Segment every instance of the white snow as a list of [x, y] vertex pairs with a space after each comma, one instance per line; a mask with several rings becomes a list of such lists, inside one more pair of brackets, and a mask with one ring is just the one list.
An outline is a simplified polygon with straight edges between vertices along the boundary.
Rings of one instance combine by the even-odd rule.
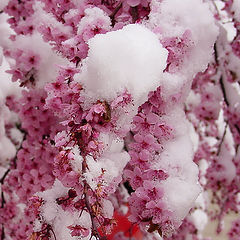
[[10, 0], [1, 0], [0, 3], [0, 11], [1, 11], [5, 8], [9, 1]]
[[193, 205], [195, 201], [201, 190], [200, 189], [200, 185], [193, 181], [189, 182], [179, 179], [181, 178], [173, 177], [169, 177], [162, 185], [164, 189], [165, 195], [164, 197], [167, 205], [169, 208], [174, 214], [175, 219], [176, 223], [180, 225], [183, 219], [188, 213], [190, 209]]
[[[178, 0], [164, 0], [160, 2], [155, 0], [153, 0], [151, 5], [154, 10], [150, 15], [147, 25], [153, 29], [156, 27], [160, 28], [161, 33], [159, 34], [159, 38], [181, 36], [187, 29], [190, 30], [194, 44], [194, 46], [191, 50], [190, 54], [185, 62], [183, 69], [184, 73], [190, 76], [204, 70], [212, 56], [214, 43], [218, 34], [218, 29], [215, 24], [213, 16], [209, 8], [208, 3], [205, 3], [201, 0], [182, 0], [180, 4]], [[160, 8], [157, 10], [155, 9]]]
[[12, 122], [15, 120], [12, 115], [8, 108], [6, 107], [5, 102], [5, 98], [10, 95], [19, 95], [20, 93], [20, 88], [19, 88], [17, 83], [13, 83], [11, 80], [11, 76], [5, 72], [5, 71], [9, 69], [9, 65], [4, 56], [2, 56], [2, 62], [0, 66], [0, 161], [2, 166], [6, 166], [7, 163], [14, 157], [16, 153], [16, 149], [12, 142], [10, 140], [5, 134], [5, 124], [8, 123]]
[[168, 173], [169, 177], [165, 181], [161, 181], [160, 184], [164, 191], [164, 200], [170, 211], [174, 212], [174, 217], [175, 227], [178, 227], [181, 223], [181, 222], [188, 213], [194, 202], [200, 193], [201, 192], [201, 188], [198, 182], [198, 168], [196, 164], [192, 161], [194, 152], [192, 139], [191, 138], [191, 132], [189, 128], [189, 124], [181, 107], [177, 106], [168, 113], [169, 123], [174, 122], [178, 124], [175, 133], [175, 138], [169, 141], [164, 144], [164, 151], [158, 156], [156, 156], [156, 161], [154, 165], [154, 169], [161, 169]]
[[113, 100], [117, 95], [126, 89], [132, 96], [136, 108], [147, 100], [147, 96], [150, 91], [156, 89], [160, 82], [163, 71], [166, 65], [167, 51], [163, 48], [155, 34], [145, 27], [138, 24], [130, 24], [120, 30], [97, 35], [88, 41], [89, 49], [88, 57], [83, 62], [82, 72], [76, 79], [84, 85], [88, 96], [91, 96], [93, 102], [97, 99], [108, 100]]
[[206, 213], [202, 210], [200, 209], [195, 210], [191, 215], [191, 218], [195, 226], [198, 230], [199, 231], [203, 231], [208, 221], [208, 217]]
[[40, 55], [40, 62], [38, 67], [37, 68], [36, 79], [37, 77], [36, 84], [36, 88], [43, 88], [46, 83], [55, 81], [57, 76], [58, 76], [58, 70], [57, 66], [60, 65], [64, 65], [68, 63], [66, 59], [63, 59], [60, 55], [56, 54], [49, 44], [43, 41], [42, 36], [38, 33], [35, 32], [31, 35], [25, 35], [27, 36], [18, 35], [15, 42], [13, 43], [12, 43], [11, 47], [14, 51], [16, 49], [20, 49], [26, 52], [32, 51], [32, 52], [38, 55]]
[[120, 152], [113, 153], [109, 152], [104, 153], [96, 162], [92, 157], [88, 156], [87, 159], [88, 168], [85, 174], [85, 177], [88, 183], [94, 191], [96, 189], [99, 182], [102, 182], [103, 186], [108, 186], [112, 185], [115, 189], [120, 182], [116, 183], [113, 182], [115, 178], [120, 177], [124, 168], [129, 160], [130, 160], [130, 157], [128, 153], [124, 151]]
[[234, 0], [232, 5], [232, 9], [234, 12], [234, 17], [239, 23], [240, 21], [240, 0]]
[[[55, 182], [51, 189], [45, 190], [47, 191], [37, 193], [37, 195], [45, 201], [41, 207], [41, 214], [46, 222], [47, 223], [53, 226], [53, 229], [57, 239], [62, 240], [77, 240], [79, 237], [72, 237], [70, 233], [70, 229], [68, 229], [68, 226], [73, 225], [80, 225], [90, 230], [91, 226], [91, 219], [89, 214], [85, 211], [83, 211], [79, 219], [79, 212], [75, 212], [73, 213], [69, 211], [64, 211], [62, 207], [56, 203], [56, 198], [61, 197], [67, 196], [68, 188], [64, 187], [59, 180], [55, 180]], [[42, 226], [37, 218], [34, 223], [35, 228], [33, 229], [36, 231], [40, 231], [39, 227]], [[90, 238], [86, 237], [87, 238], [80, 238], [85, 240]]]
[[105, 217], [111, 219], [113, 217], [114, 209], [113, 204], [111, 203], [112, 202], [106, 199], [103, 199], [101, 203], [102, 208], [101, 210], [104, 216]]
[[111, 21], [109, 16], [101, 9], [97, 7], [92, 7], [85, 9], [84, 13], [85, 15], [81, 20], [79, 24], [78, 25], [78, 29], [77, 34], [82, 36], [85, 40], [84, 31], [89, 30], [89, 26], [91, 26], [91, 29], [97, 28], [101, 28], [107, 31], [110, 31], [111, 27]]

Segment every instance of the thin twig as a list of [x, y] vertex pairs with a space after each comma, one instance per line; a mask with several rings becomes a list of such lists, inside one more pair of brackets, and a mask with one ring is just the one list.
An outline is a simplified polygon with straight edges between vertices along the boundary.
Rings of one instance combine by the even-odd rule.
[[1, 208], [4, 208], [4, 206], [6, 202], [5, 200], [3, 190], [1, 193]]
[[216, 64], [219, 65], [218, 56], [217, 50], [217, 46], [215, 42], [214, 47], [214, 56]]
[[[95, 213], [93, 211], [90, 203], [89, 200], [88, 189], [89, 191], [90, 187], [85, 179], [83, 180], [84, 188], [84, 196], [85, 204], [90, 216], [92, 224], [92, 235], [90, 239], [94, 236], [98, 239], [101, 240], [106, 240], [106, 237], [101, 237], [96, 226], [94, 217], [95, 218], [97, 219], [97, 217]], [[86, 159], [87, 158], [83, 157], [82, 170], [83, 173], [86, 173], [87, 167]]]
[[[223, 94], [224, 100], [227, 106], [229, 106], [229, 101], [228, 101], [226, 92], [225, 87], [223, 81], [223, 77], [222, 74], [219, 80], [219, 81], [221, 88]], [[214, 47], [214, 53], [215, 61], [217, 65], [218, 66], [219, 66], [218, 53], [217, 49], [217, 45], [215, 42]]]
[[2, 223], [2, 229], [1, 236], [1, 240], [4, 240], [5, 239], [5, 235], [4, 226]]
[[223, 94], [224, 100], [227, 106], [229, 106], [229, 102], [227, 98], [226, 92], [223, 81], [223, 77], [221, 76], [219, 81], [221, 88]]
[[220, 142], [217, 153], [217, 156], [219, 156], [221, 149], [221, 147], [223, 143], [225, 137], [228, 124], [228, 122], [226, 122], [223, 135]]
[[240, 129], [238, 125], [236, 124], [234, 125], [240, 135]]
[[0, 183], [3, 184], [5, 179], [10, 171], [10, 168], [8, 169], [7, 170], [4, 174], [0, 180]]
[[51, 231], [53, 235], [55, 240], [57, 240], [55, 233], [51, 227], [50, 231]]
[[130, 11], [132, 18], [133, 23], [134, 23], [139, 19], [139, 15], [138, 8], [136, 5], [136, 7], [132, 7], [131, 6]]
[[121, 1], [109, 16], [111, 20], [111, 22], [112, 24], [110, 25], [114, 26], [116, 22], [115, 17], [118, 12], [121, 8], [122, 7], [122, 3]]

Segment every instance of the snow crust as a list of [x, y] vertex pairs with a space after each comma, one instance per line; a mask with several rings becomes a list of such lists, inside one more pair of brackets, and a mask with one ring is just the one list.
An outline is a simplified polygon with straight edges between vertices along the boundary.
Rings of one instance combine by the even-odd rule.
[[231, 183], [236, 176], [237, 172], [237, 170], [235, 165], [233, 162], [234, 157], [235, 153], [232, 136], [228, 127], [226, 133], [222, 146], [221, 147], [221, 152], [220, 150], [219, 156], [216, 160], [222, 167], [219, 171], [215, 171], [212, 175], [217, 180], [221, 181], [224, 179], [226, 180], [226, 184], [231, 184]]
[[160, 2], [156, 0], [151, 3], [153, 11], [155, 9], [150, 15], [148, 24], [153, 28], [160, 25], [158, 34], [160, 38], [168, 37], [172, 37], [177, 35], [181, 36], [186, 30], [186, 29], [190, 30], [193, 42], [193, 47], [189, 55], [186, 59], [183, 69], [185, 74], [195, 74], [200, 71], [202, 71], [206, 68], [209, 61], [212, 57], [213, 49], [213, 45], [215, 41], [218, 34], [218, 28], [215, 24], [213, 16], [211, 12], [207, 3], [205, 3], [201, 0], [183, 0], [180, 5], [178, 0], [164, 0]]
[[[111, 27], [111, 21], [109, 17], [103, 10], [97, 7], [93, 7], [85, 9], [84, 14], [85, 12], [85, 16], [83, 17], [78, 25], [78, 30], [77, 34], [79, 35], [83, 35], [84, 40], [86, 36], [84, 35], [87, 35], [84, 31], [86, 27], [87, 26], [91, 26], [92, 29], [94, 29], [94, 27], [103, 28], [109, 31], [110, 31]], [[100, 19], [102, 20], [98, 20], [98, 18]]]
[[[112, 146], [96, 161], [90, 156], [87, 157], [87, 160], [88, 168], [86, 172], [85, 177], [88, 183], [91, 187], [92, 189], [96, 189], [99, 182], [101, 182], [103, 186], [111, 186], [115, 189], [120, 182], [121, 180], [121, 174], [124, 168], [130, 159], [130, 158], [129, 154], [125, 151], [119, 151], [119, 147], [115, 146], [118, 145], [116, 141], [114, 141], [109, 144], [109, 147], [113, 142], [113, 146]], [[122, 142], [119, 142], [119, 145], [122, 146]]]
[[195, 210], [191, 215], [191, 219], [192, 219], [194, 224], [198, 230], [199, 231], [203, 231], [208, 221], [208, 219], [207, 215], [203, 210], [199, 209]]
[[[4, 48], [8, 46], [9, 42], [9, 38], [11, 34], [14, 34], [14, 31], [9, 27], [11, 26], [7, 23], [7, 19], [10, 17], [5, 13], [4, 12], [0, 14], [0, 31], [1, 35], [0, 42], [0, 46]], [[0, 4], [2, 4], [2, 0], [1, 2]], [[1, 11], [1, 7], [0, 9]]]
[[234, 0], [232, 5], [232, 9], [234, 12], [234, 17], [239, 23], [240, 21], [240, 0]]
[[2, 11], [3, 10], [6, 5], [7, 7], [7, 5], [9, 1], [10, 0], [1, 0], [0, 3], [0, 11]]
[[175, 107], [169, 115], [170, 122], [173, 121], [178, 122], [178, 126], [175, 137], [172, 141], [167, 142], [164, 147], [164, 151], [160, 154], [159, 159], [155, 164], [154, 169], [162, 169], [167, 172], [168, 172], [169, 176], [166, 180], [160, 183], [164, 190], [164, 199], [170, 211], [174, 212], [174, 216], [176, 224], [180, 224], [182, 219], [186, 216], [189, 210], [193, 205], [197, 197], [201, 191], [201, 188], [198, 182], [198, 168], [196, 164], [192, 161], [194, 152], [190, 126], [187, 120], [183, 111], [180, 107]]
[[16, 41], [10, 46], [12, 50], [19, 49], [23, 50], [25, 52], [31, 52], [35, 54], [40, 57], [39, 64], [36, 70], [37, 70], [35, 76], [36, 80], [35, 85], [36, 88], [42, 88], [44, 87], [46, 83], [54, 81], [58, 75], [58, 70], [57, 66], [60, 65], [64, 65], [68, 63], [67, 61], [55, 53], [55, 52], [48, 43], [44, 42], [41, 35], [40, 34], [35, 32], [31, 35], [23, 36], [21, 35], [17, 36]]
[[[0, 84], [0, 161], [3, 166], [7, 166], [5, 165], [14, 157], [16, 153], [16, 149], [14, 145], [10, 140], [5, 134], [5, 124], [10, 122], [14, 119], [8, 108], [6, 107], [5, 102], [6, 97], [12, 95], [18, 95], [20, 92], [20, 88], [19, 88], [17, 83], [13, 83], [9, 74], [8, 75], [5, 71], [9, 69], [9, 65], [5, 57], [3, 56], [2, 55], [1, 60], [2, 60], [0, 64], [0, 77], [1, 75]], [[0, 57], [2, 53], [0, 51]], [[1, 46], [0, 49], [1, 51]]]
[[154, 90], [159, 84], [164, 69], [166, 65], [167, 53], [166, 49], [163, 48], [156, 35], [148, 29], [138, 24], [130, 24], [120, 30], [97, 35], [88, 41], [89, 49], [88, 57], [83, 62], [83, 68], [82, 72], [77, 80], [83, 84], [87, 92], [94, 100], [98, 99], [111, 100], [115, 98], [120, 93], [126, 90], [131, 94], [135, 105], [138, 106], [144, 103], [147, 99], [149, 91]]
[[[57, 239], [62, 240], [76, 240], [80, 238], [76, 237], [72, 237], [70, 233], [70, 229], [68, 229], [68, 226], [73, 225], [80, 225], [90, 230], [91, 226], [91, 219], [89, 214], [85, 211], [82, 212], [81, 218], [79, 218], [79, 213], [77, 212], [64, 211], [62, 207], [56, 203], [56, 199], [65, 195], [67, 196], [68, 188], [64, 187], [59, 180], [55, 180], [55, 182], [51, 189], [47, 190], [43, 192], [39, 192], [37, 195], [44, 200], [44, 204], [41, 208], [41, 213], [44, 218], [48, 224], [49, 224], [55, 227], [53, 229]], [[39, 220], [35, 220], [34, 225], [35, 223], [35, 231], [40, 231], [42, 230], [37, 228], [41, 226]], [[88, 237], [84, 237], [83, 240], [89, 239]]]

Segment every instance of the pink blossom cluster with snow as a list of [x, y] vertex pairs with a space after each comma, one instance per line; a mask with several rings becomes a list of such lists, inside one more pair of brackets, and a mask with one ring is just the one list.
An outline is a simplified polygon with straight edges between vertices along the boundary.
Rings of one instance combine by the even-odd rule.
[[[0, 240], [102, 240], [106, 239], [125, 240], [131, 239], [206, 240], [203, 231], [208, 221], [218, 221], [217, 234], [223, 230], [223, 222], [226, 215], [240, 210], [240, 63], [240, 0], [205, 1], [199, 0], [119, 0], [1, 0], [0, 5], [0, 203]], [[239, 239], [239, 219], [235, 219], [228, 234], [229, 240]], [[124, 231], [118, 218], [119, 214], [126, 217], [130, 223], [130, 227]], [[138, 225], [138, 232], [134, 234], [132, 229]], [[217, 205], [216, 210], [210, 209], [211, 204]]]

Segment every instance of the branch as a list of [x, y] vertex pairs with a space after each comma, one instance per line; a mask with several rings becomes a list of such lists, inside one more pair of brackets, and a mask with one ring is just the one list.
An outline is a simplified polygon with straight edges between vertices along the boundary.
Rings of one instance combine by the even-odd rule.
[[130, 11], [132, 18], [134, 24], [139, 18], [138, 6], [137, 8], [137, 6], [135, 7], [131, 7]]
[[234, 126], [237, 130], [240, 136], [240, 129], [238, 125], [236, 123]]
[[54, 237], [54, 240], [57, 240], [55, 233], [51, 227], [50, 230], [52, 233]]
[[1, 203], [1, 208], [4, 208], [4, 206], [6, 202], [5, 200], [3, 190], [1, 193], [1, 200], [2, 198]]
[[[227, 98], [225, 87], [223, 81], [223, 79], [222, 74], [219, 80], [219, 81], [221, 88], [223, 94], [224, 100], [227, 106], [229, 106], [229, 102]], [[218, 67], [219, 65], [218, 54], [217, 49], [217, 45], [215, 42], [214, 47], [214, 53], [215, 61], [217, 65]]]
[[216, 42], [214, 45], [214, 56], [216, 64], [219, 65], [218, 56]]
[[115, 16], [121, 8], [122, 7], [122, 3], [121, 1], [109, 16], [111, 20], [112, 25], [111, 23], [111, 25], [114, 26], [116, 22], [115, 20]]
[[[88, 210], [91, 219], [92, 225], [92, 235], [90, 239], [94, 236], [97, 237], [95, 238], [101, 240], [105, 240], [108, 238], [104, 237], [101, 237], [99, 233], [96, 225], [94, 221], [94, 218], [98, 218], [92, 209], [91, 205], [89, 201], [89, 199], [88, 190], [91, 189], [86, 180], [84, 178], [83, 182], [84, 186], [84, 198], [87, 210]], [[83, 173], [86, 173], [87, 166], [86, 159], [87, 158], [83, 157], [82, 170]]]
[[[4, 182], [4, 181], [7, 176], [11, 170], [11, 167], [7, 169], [7, 170], [1, 178], [0, 180], [0, 184], [2, 184], [3, 186]], [[17, 127], [20, 131], [24, 133], [23, 139], [21, 144], [17, 150], [17, 152], [22, 148], [22, 144], [23, 142], [26, 138], [26, 136], [27, 132], [19, 127]], [[15, 169], [16, 167], [17, 153], [16, 156], [15, 155], [14, 159], [12, 159], [14, 166]]]
[[6, 177], [10, 171], [10, 167], [4, 174], [0, 180], [0, 183], [3, 184]]
[[229, 106], [229, 102], [227, 98], [226, 92], [223, 81], [223, 77], [221, 76], [219, 81], [221, 88], [223, 94], [224, 100], [227, 106]]
[[1, 240], [4, 240], [5, 238], [4, 225], [2, 223], [2, 229], [1, 236]]
[[228, 122], [226, 122], [223, 135], [220, 142], [217, 154], [217, 156], [219, 156], [221, 149], [221, 147], [223, 143], [225, 137], [228, 124]]

